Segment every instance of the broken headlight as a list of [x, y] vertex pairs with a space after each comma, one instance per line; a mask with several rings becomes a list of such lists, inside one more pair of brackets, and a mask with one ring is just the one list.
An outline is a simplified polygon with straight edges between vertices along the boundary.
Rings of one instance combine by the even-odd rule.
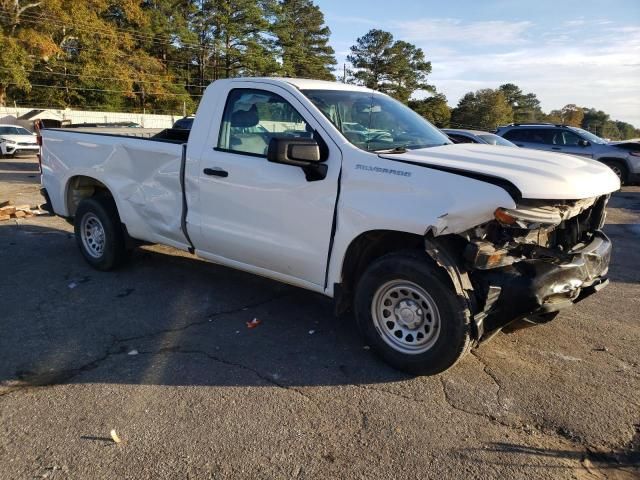
[[544, 227], [555, 226], [559, 225], [563, 221], [562, 217], [558, 212], [543, 208], [515, 209], [497, 208], [494, 213], [494, 217], [502, 226], [507, 227], [534, 230]]

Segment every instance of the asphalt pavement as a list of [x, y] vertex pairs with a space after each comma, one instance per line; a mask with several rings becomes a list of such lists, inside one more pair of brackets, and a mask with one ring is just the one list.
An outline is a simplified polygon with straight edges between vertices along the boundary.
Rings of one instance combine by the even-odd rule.
[[[546, 325], [494, 337], [446, 373], [433, 377], [410, 377], [385, 366], [360, 340], [350, 316], [335, 318], [329, 298], [209, 263], [170, 248], [155, 245], [137, 250], [128, 265], [112, 274], [92, 270], [81, 258], [70, 225], [60, 218], [46, 216], [0, 222], [0, 477], [4, 479], [51, 478], [91, 479], [96, 478], [323, 478], [360, 479], [423, 478], [632, 479], [640, 475], [640, 187], [626, 187], [612, 197], [606, 230], [615, 243], [609, 286]], [[16, 204], [40, 203], [37, 166], [33, 159], [0, 160], [0, 200], [11, 198]], [[114, 428], [122, 442], [115, 444], [110, 433]], [[246, 326], [255, 318], [261, 322], [255, 329]]]

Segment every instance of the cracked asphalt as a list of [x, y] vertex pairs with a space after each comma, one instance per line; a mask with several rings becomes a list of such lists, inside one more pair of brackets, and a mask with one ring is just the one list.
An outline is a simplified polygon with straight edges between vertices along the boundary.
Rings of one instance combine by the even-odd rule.
[[[158, 245], [137, 250], [127, 266], [113, 274], [94, 271], [82, 260], [66, 221], [48, 216], [0, 223], [0, 477], [8, 479], [47, 478], [423, 478], [632, 479], [640, 476], [640, 187], [626, 187], [612, 197], [606, 230], [615, 243], [610, 286], [546, 325], [498, 336], [475, 350], [453, 369], [435, 377], [409, 377], [388, 368], [361, 343], [350, 317], [334, 318], [331, 301], [312, 293], [200, 261], [187, 254]], [[37, 167], [33, 159], [0, 160], [0, 200], [10, 198], [17, 203], [39, 203]], [[256, 317], [263, 323], [250, 330], [245, 324]], [[123, 441], [116, 445], [109, 436], [114, 428]]]

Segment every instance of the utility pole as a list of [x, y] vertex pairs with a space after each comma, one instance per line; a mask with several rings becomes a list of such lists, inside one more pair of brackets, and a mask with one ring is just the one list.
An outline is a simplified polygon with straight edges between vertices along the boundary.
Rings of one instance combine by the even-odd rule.
[[346, 63], [343, 63], [343, 83], [347, 84], [346, 83]]
[[184, 117], [188, 116], [186, 114], [186, 101], [183, 101], [183, 117]]

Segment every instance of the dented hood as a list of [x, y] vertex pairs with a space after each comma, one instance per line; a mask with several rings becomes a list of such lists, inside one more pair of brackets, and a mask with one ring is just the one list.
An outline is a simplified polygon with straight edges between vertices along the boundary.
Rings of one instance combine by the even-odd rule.
[[455, 173], [485, 176], [507, 181], [519, 190], [523, 198], [536, 199], [582, 199], [610, 193], [620, 188], [618, 179], [611, 169], [599, 162], [569, 155], [521, 148], [476, 144], [454, 144], [416, 150], [412, 150], [402, 154], [380, 154], [383, 158], [451, 171]]

